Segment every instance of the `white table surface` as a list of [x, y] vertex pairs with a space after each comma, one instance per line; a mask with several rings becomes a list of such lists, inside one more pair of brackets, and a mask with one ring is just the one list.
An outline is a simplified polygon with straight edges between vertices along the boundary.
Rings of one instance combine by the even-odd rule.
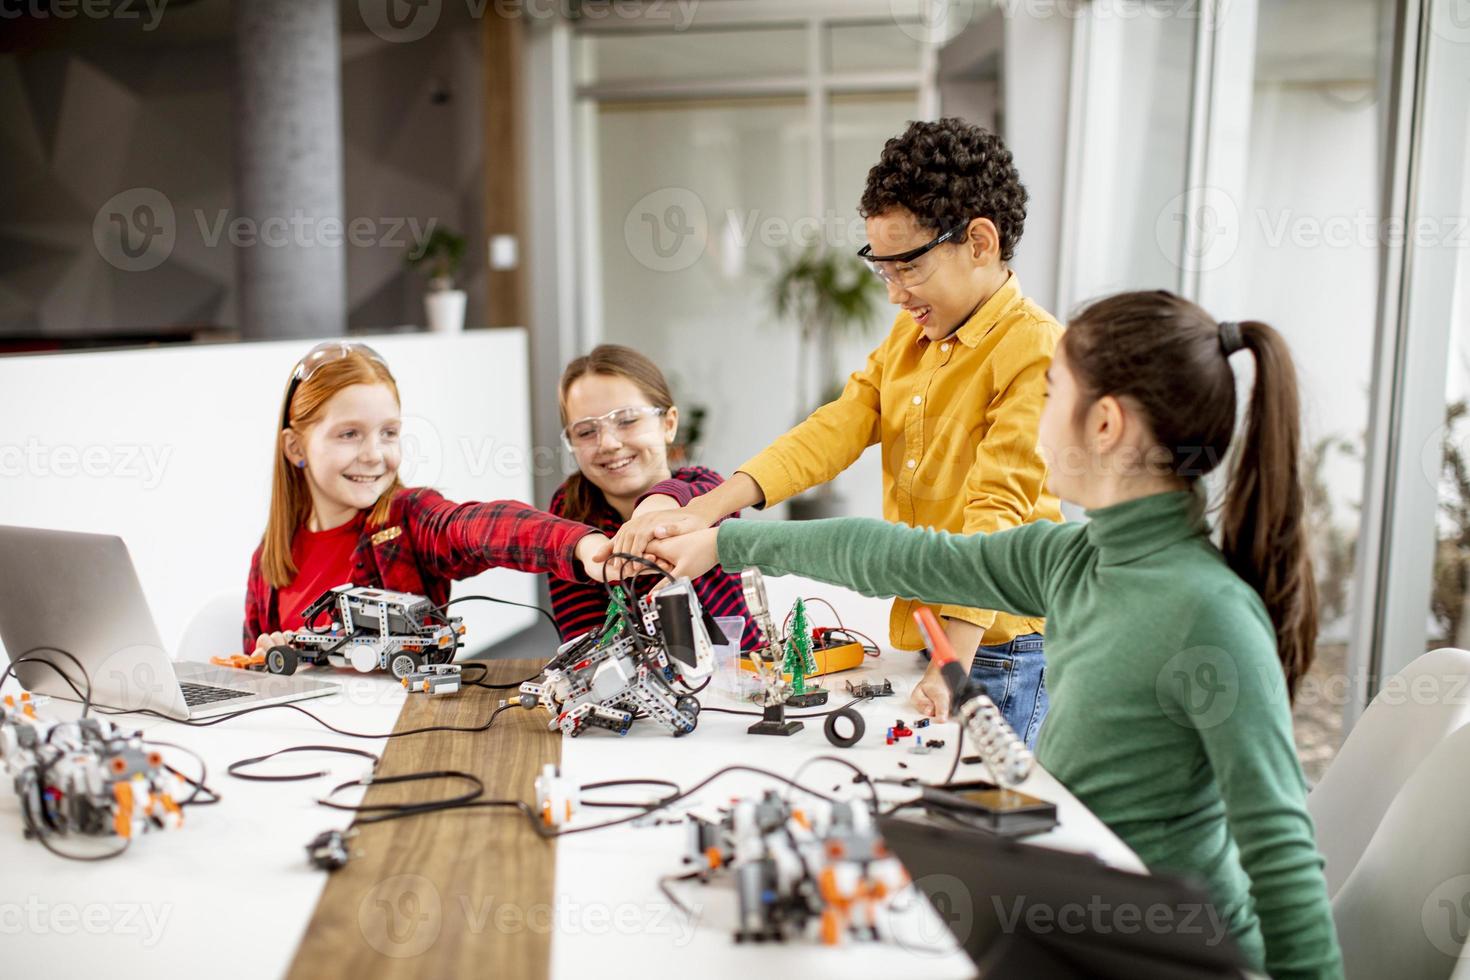
[[[626, 825], [558, 840], [552, 975], [570, 980], [595, 976], [610, 963], [639, 964], [653, 976], [683, 974], [704, 978], [802, 976], [959, 978], [974, 976], [973, 967], [924, 900], [899, 902], [907, 911], [887, 918], [894, 942], [848, 942], [833, 948], [811, 941], [776, 944], [734, 943], [735, 895], [728, 873], [707, 885], [675, 882], [676, 894], [697, 913], [692, 922], [675, 910], [657, 888], [659, 875], [681, 873], [686, 831], [682, 824], [648, 826]], [[868, 727], [864, 739], [851, 749], [836, 749], [825, 740], [822, 719], [807, 720], [802, 731], [790, 737], [752, 736], [745, 731], [757, 718], [703, 712], [696, 731], [678, 740], [641, 721], [623, 738], [596, 732], [563, 742], [562, 773], [580, 782], [658, 775], [688, 787], [725, 766], [737, 762], [769, 769], [791, 778], [813, 756], [835, 755], [858, 766], [875, 778], [942, 780], [953, 761], [957, 724], [948, 723], [921, 729], [927, 737], [944, 739], [946, 747], [921, 756], [885, 743], [884, 730], [900, 717], [911, 723], [917, 716], [907, 697], [922, 672], [917, 654], [886, 652], [861, 668], [822, 679], [831, 689], [829, 707], [844, 704], [846, 679], [892, 680], [896, 695], [858, 705]], [[1145, 870], [1135, 855], [1051, 776], [1039, 768], [1017, 789], [1058, 804], [1059, 827], [1028, 842], [1093, 854], [1112, 865], [1137, 872]], [[672, 812], [690, 810], [708, 818], [734, 796], [786, 788], [784, 784], [755, 774], [733, 773], [708, 786], [691, 806], [678, 805]], [[853, 772], [837, 763], [816, 762], [800, 774], [801, 783], [833, 796], [867, 798], [866, 787], [853, 784]], [[916, 795], [915, 790], [879, 785], [885, 804]], [[700, 696], [705, 705], [757, 709], [706, 693]], [[640, 799], [637, 789], [608, 790], [595, 798]], [[961, 765], [958, 778], [989, 778], [981, 765]], [[584, 810], [579, 820], [601, 820], [625, 811]], [[963, 897], [954, 914], [966, 916]]]
[[[64, 861], [22, 837], [17, 801], [7, 785], [0, 792], [0, 974], [83, 980], [120, 974], [193, 980], [205, 965], [211, 978], [284, 976], [328, 876], [307, 867], [304, 844], [322, 830], [346, 825], [345, 816], [314, 804], [326, 788], [364, 773], [367, 761], [328, 755], [283, 756], [259, 771], [294, 772], [328, 769], [329, 777], [298, 783], [251, 783], [225, 776], [228, 762], [295, 744], [337, 744], [381, 750], [385, 743], [334, 736], [295, 712], [277, 709], [202, 729], [127, 715], [153, 738], [177, 742], [202, 754], [222, 803], [190, 810], [183, 830], [142, 836], [117, 860], [88, 864]], [[728, 883], [675, 885], [684, 901], [699, 910], [694, 923], [679, 915], [657, 889], [658, 877], [683, 870], [684, 826], [624, 826], [558, 840], [552, 954], [553, 975], [584, 980], [619, 964], [618, 975], [775, 976], [970, 976], [972, 967], [924, 901], [902, 902], [908, 911], [890, 916], [897, 943], [850, 943], [834, 949], [812, 942], [736, 945], [732, 940], [734, 895]], [[563, 742], [563, 773], [580, 781], [657, 775], [687, 787], [731, 762], [758, 765], [791, 776], [812, 755], [837, 754], [876, 776], [942, 778], [952, 761], [956, 725], [932, 725], [924, 734], [946, 740], [946, 749], [922, 756], [883, 742], [883, 730], [896, 718], [915, 719], [907, 694], [921, 673], [918, 656], [886, 649], [886, 604], [841, 590], [793, 580], [771, 582], [772, 606], [783, 610], [795, 594], [826, 596], [841, 610], [845, 622], [872, 635], [886, 651], [863, 668], [828, 678], [834, 706], [845, 702], [843, 680], [890, 678], [897, 695], [859, 706], [869, 728], [860, 745], [841, 751], [826, 743], [819, 718], [790, 738], [749, 736], [744, 731], [756, 718], [704, 713], [694, 734], [676, 740], [646, 721], [621, 738], [599, 731]], [[1038, 770], [1019, 789], [1058, 804], [1060, 827], [1032, 841], [1048, 846], [1089, 852], [1122, 869], [1143, 870], [1135, 855], [1045, 772]], [[302, 704], [339, 727], [366, 732], [389, 732], [405, 695], [399, 684], [384, 676], [342, 674], [343, 692]], [[708, 814], [735, 795], [781, 785], [757, 776], [732, 773], [689, 801], [691, 809]], [[844, 767], [818, 762], [801, 779], [823, 792], [864, 793]], [[622, 811], [586, 809], [578, 820], [601, 821]], [[737, 707], [725, 698], [705, 694], [706, 705]], [[193, 762], [172, 751], [169, 760], [191, 772]], [[961, 766], [964, 777], [983, 778], [982, 766]], [[639, 798], [631, 790], [605, 793], [603, 798]], [[896, 801], [905, 791], [888, 786], [881, 795]], [[813, 625], [826, 625], [821, 607], [813, 607]]]

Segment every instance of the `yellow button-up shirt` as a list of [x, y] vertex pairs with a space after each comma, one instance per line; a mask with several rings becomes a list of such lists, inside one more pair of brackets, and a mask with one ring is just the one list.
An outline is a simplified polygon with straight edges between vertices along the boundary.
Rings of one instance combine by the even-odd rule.
[[[1046, 387], [1045, 374], [1062, 331], [1056, 320], [1024, 296], [1014, 275], [954, 334], [942, 341], [928, 341], [907, 312], [901, 312], [887, 338], [870, 354], [865, 367], [851, 375], [840, 397], [822, 407], [740, 468], [759, 484], [768, 507], [837, 476], [875, 442], [882, 443], [884, 518], [890, 521], [963, 533], [987, 533], [1038, 520], [1062, 521], [1058, 499], [1045, 491], [1046, 467], [1036, 442]], [[994, 645], [1043, 628], [1043, 620], [987, 610], [941, 605], [934, 612], [984, 627], [982, 645]], [[899, 597], [890, 612], [890, 641], [897, 649], [916, 650], [925, 646], [911, 614], [921, 603]]]

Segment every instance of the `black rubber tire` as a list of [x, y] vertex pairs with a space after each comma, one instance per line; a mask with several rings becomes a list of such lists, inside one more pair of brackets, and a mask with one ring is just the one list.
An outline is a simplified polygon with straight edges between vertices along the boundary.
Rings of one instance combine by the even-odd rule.
[[[829, 713], [824, 724], [824, 733], [828, 741], [836, 747], [847, 748], [857, 744], [865, 733], [865, 723], [863, 718], [854, 708], [846, 707]], [[837, 724], [839, 718], [846, 718], [851, 722], [853, 729], [851, 735], [843, 736], [838, 733]]]
[[284, 645], [279, 645], [269, 649], [266, 654], [265, 662], [266, 668], [269, 673], [285, 676], [294, 674], [298, 665], [298, 652], [295, 648]]
[[681, 712], [695, 716], [698, 715], [702, 707], [698, 699], [691, 695], [681, 695], [676, 699], [675, 704], [677, 710]]
[[676, 731], [673, 736], [680, 737], [689, 734], [697, 727], [699, 714], [697, 711], [680, 710], [680, 713], [689, 719], [690, 725], [689, 731]]
[[[423, 661], [419, 655], [405, 651], [399, 651], [388, 658], [389, 671], [394, 677], [400, 680], [409, 674], [419, 670], [422, 665]], [[408, 665], [407, 669], [402, 669], [401, 663], [406, 661]]]

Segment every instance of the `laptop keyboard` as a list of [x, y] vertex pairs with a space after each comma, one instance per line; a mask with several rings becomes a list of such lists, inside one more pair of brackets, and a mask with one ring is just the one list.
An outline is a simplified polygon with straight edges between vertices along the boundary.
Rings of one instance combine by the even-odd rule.
[[217, 687], [189, 682], [179, 682], [187, 705], [193, 707], [243, 697], [250, 696], [251, 692]]

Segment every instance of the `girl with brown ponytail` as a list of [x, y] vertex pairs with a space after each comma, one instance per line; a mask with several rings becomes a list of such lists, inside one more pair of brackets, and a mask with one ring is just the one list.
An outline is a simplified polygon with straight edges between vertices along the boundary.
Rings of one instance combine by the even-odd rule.
[[[677, 574], [692, 574], [717, 560], [730, 570], [753, 564], [770, 574], [795, 573], [877, 595], [986, 607], [1048, 619], [1046, 684], [1052, 706], [1037, 738], [1037, 759], [1155, 870], [1196, 875], [1211, 885], [1213, 910], [1247, 956], [1274, 977], [1340, 977], [1340, 954], [1291, 731], [1290, 698], [1312, 659], [1318, 602], [1307, 550], [1300, 473], [1299, 399], [1292, 357], [1279, 332], [1258, 321], [1218, 323], [1197, 305], [1166, 292], [1135, 292], [1098, 300], [1073, 318], [1052, 361], [1038, 434], [1050, 492], [1087, 508], [1087, 523], [1035, 523], [986, 535], [963, 536], [855, 519], [798, 524], [728, 521], [717, 530], [657, 540], [650, 549]], [[1212, 541], [1203, 477], [1229, 463], [1217, 545]], [[1232, 364], [1247, 352], [1255, 364], [1241, 437], [1235, 439], [1237, 382]]]

